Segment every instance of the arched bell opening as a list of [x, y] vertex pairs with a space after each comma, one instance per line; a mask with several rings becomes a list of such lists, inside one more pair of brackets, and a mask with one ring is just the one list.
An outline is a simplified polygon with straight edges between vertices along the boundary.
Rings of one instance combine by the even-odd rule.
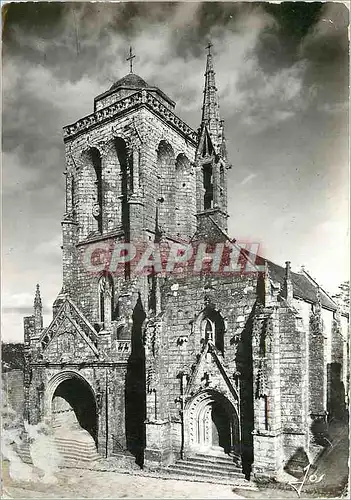
[[[174, 233], [174, 203], [174, 193], [172, 187], [174, 183], [175, 169], [175, 157], [173, 148], [167, 141], [161, 140], [157, 149], [157, 174], [159, 178], [159, 183], [157, 187], [159, 196], [158, 199], [159, 201], [156, 206], [156, 229], [162, 233], [166, 231], [171, 234]], [[171, 213], [173, 216], [169, 217]]]
[[120, 188], [121, 202], [121, 221], [124, 231], [128, 232], [129, 224], [129, 205], [128, 203], [129, 197], [133, 191], [133, 164], [131, 155], [124, 140], [117, 136], [114, 140], [114, 146], [118, 161], [120, 172], [120, 180], [121, 184]]
[[[79, 231], [80, 237], [85, 237], [94, 234], [102, 232], [103, 209], [102, 162], [100, 153], [97, 148], [92, 147], [84, 151], [81, 155], [79, 159], [81, 166], [76, 180], [72, 185], [72, 191], [71, 195], [77, 212], [77, 218], [79, 225]], [[76, 202], [72, 197], [77, 198]]]

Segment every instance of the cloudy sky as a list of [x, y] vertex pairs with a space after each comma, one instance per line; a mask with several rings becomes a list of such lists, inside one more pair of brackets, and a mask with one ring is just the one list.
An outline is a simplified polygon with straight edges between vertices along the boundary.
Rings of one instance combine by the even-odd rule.
[[148, 82], [159, 87], [177, 102], [177, 113], [195, 129], [199, 126], [207, 41], [212, 40], [222, 117], [225, 121], [228, 146], [232, 167], [229, 176], [229, 234], [239, 240], [261, 242], [263, 254], [279, 264], [291, 259], [293, 271], [304, 265], [321, 284], [333, 293], [340, 282], [348, 278], [348, 10], [342, 3], [283, 3], [279, 4], [226, 2], [182, 3], [27, 3], [3, 6], [3, 131], [2, 330], [3, 340], [23, 341], [22, 316], [31, 314], [35, 284], [40, 282], [45, 310], [46, 326], [50, 319], [51, 305], [61, 286], [61, 219], [64, 209], [64, 153], [62, 127], [92, 112], [93, 98], [129, 71], [126, 59], [131, 44], [136, 54], [135, 72]]

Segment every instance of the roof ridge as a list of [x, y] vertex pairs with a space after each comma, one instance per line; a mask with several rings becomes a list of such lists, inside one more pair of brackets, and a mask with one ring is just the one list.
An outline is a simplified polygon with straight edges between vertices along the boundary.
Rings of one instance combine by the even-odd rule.
[[319, 284], [306, 270], [302, 270], [301, 275], [304, 275], [319, 288], [319, 290], [325, 294], [337, 307], [337, 304], [329, 293], [321, 286]]

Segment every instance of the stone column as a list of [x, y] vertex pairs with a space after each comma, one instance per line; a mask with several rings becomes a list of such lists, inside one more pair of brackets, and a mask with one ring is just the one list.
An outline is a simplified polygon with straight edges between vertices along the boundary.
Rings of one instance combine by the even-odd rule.
[[68, 213], [72, 211], [73, 210], [74, 196], [74, 181], [73, 176], [71, 172], [65, 171], [63, 174], [65, 175], [66, 181], [66, 205], [65, 212]]
[[122, 202], [121, 181], [121, 168], [118, 159], [118, 155], [113, 140], [111, 140], [101, 146], [102, 188], [102, 201], [103, 209], [102, 216], [103, 218], [102, 223], [103, 231], [108, 232], [121, 226], [121, 214], [122, 210], [121, 206]]
[[140, 153], [139, 149], [135, 146], [133, 146], [132, 152], [133, 172], [133, 193], [136, 194], [140, 194], [140, 181], [139, 176], [140, 170], [139, 172], [140, 166]]
[[64, 218], [61, 223], [62, 231], [62, 243], [63, 281], [63, 292], [70, 294], [70, 293], [75, 282], [75, 272], [77, 257], [76, 245], [78, 232], [78, 225], [74, 220], [72, 215], [65, 214]]
[[275, 477], [282, 464], [282, 441], [280, 411], [280, 365], [279, 328], [277, 314], [268, 308], [262, 311], [255, 317], [253, 327], [253, 371], [254, 421], [253, 441], [254, 453], [253, 472], [256, 477]]

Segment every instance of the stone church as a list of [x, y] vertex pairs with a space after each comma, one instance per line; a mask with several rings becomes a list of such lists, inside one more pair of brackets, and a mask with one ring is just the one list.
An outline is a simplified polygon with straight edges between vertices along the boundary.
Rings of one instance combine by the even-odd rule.
[[[213, 475], [222, 466], [245, 475], [275, 477], [301, 449], [310, 461], [324, 448], [330, 418], [345, 418], [347, 385], [347, 318], [340, 313], [334, 300], [304, 271], [293, 273], [289, 262], [283, 267], [257, 256], [261, 271], [226, 274], [205, 272], [163, 275], [155, 272], [134, 275], [127, 260], [119, 274], [102, 267], [95, 273], [86, 265], [88, 249], [115, 248], [120, 242], [136, 242], [141, 245], [173, 243], [210, 245], [203, 257], [211, 260], [211, 250], [218, 244], [236, 246], [227, 233], [227, 173], [231, 166], [227, 155], [224, 124], [221, 118], [210, 47], [206, 65], [202, 111], [199, 130], [194, 131], [175, 114], [175, 102], [159, 88], [152, 86], [132, 71], [94, 99], [94, 112], [64, 128], [66, 201], [62, 223], [62, 288], [53, 305], [53, 319], [47, 327], [43, 326], [41, 294], [37, 285], [32, 316], [24, 318], [25, 354], [25, 419], [33, 424], [43, 421], [51, 425], [64, 442], [60, 451], [72, 458], [78, 449], [81, 460], [95, 458], [124, 458], [145, 468], [198, 471], [209, 466]], [[251, 259], [250, 251], [239, 250], [242, 263]]]

